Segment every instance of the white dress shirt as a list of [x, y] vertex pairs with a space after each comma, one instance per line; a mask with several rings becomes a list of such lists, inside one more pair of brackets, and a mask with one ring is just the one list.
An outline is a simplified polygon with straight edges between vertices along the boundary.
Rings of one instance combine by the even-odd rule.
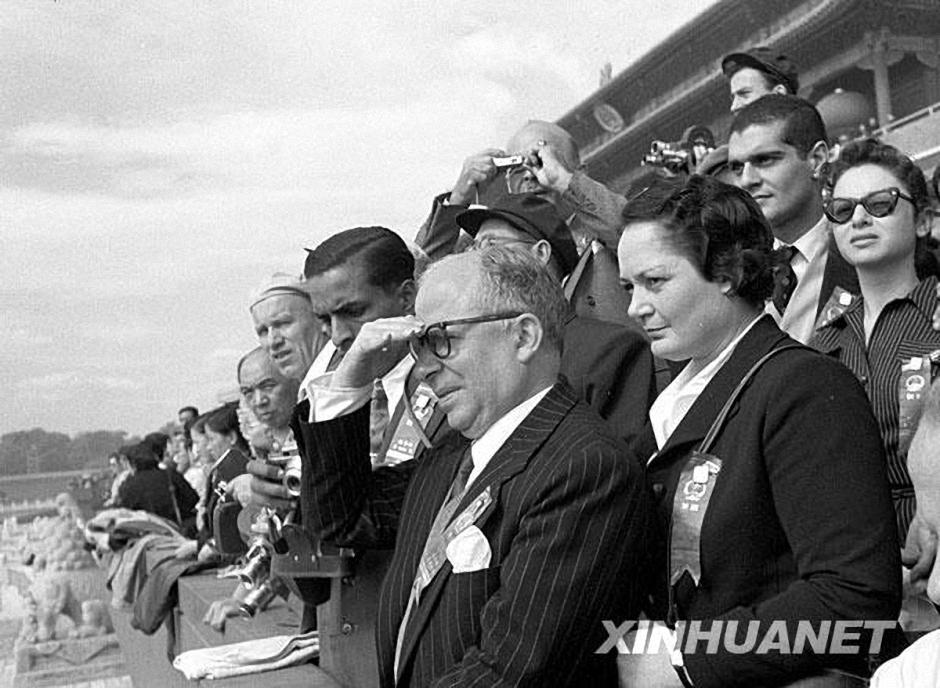
[[923, 636], [896, 657], [881, 665], [872, 677], [871, 688], [933, 688], [940, 683], [940, 630], [936, 630]]
[[[790, 262], [798, 281], [783, 315], [779, 314], [772, 302], [768, 301], [765, 307], [765, 312], [773, 316], [782, 330], [801, 343], [807, 343], [813, 334], [825, 268], [828, 257], [830, 229], [827, 218], [823, 216], [812, 228], [792, 244], [795, 251]], [[784, 244], [775, 239], [774, 248], [779, 248]]]
[[690, 366], [686, 366], [655, 400], [650, 409], [649, 414], [658, 449], [662, 448], [675, 429], [681, 422], [701, 393], [731, 356], [737, 345], [757, 322], [764, 316], [762, 314], [757, 317], [707, 365], [694, 375], [689, 372]]
[[328, 339], [325, 345], [317, 355], [304, 377], [298, 390], [298, 403], [309, 397], [308, 389], [313, 380], [325, 374], [332, 358], [336, 351], [335, 345]]
[[[309, 422], [314, 422], [331, 420], [350, 413], [370, 402], [373, 388], [373, 383], [360, 387], [332, 387], [333, 372], [326, 372], [312, 379], [307, 386], [307, 394], [311, 400]], [[385, 375], [381, 379], [387, 397], [389, 417], [405, 393], [405, 384], [415, 361], [407, 354], [402, 360]]]
[[471, 455], [473, 467], [466, 484], [467, 489], [483, 471], [493, 457], [511, 435], [551, 389], [550, 385], [519, 404], [495, 422], [478, 438], [471, 443]]

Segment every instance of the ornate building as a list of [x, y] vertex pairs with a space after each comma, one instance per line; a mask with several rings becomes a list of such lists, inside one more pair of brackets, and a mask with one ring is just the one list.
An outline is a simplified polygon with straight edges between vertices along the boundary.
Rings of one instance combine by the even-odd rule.
[[728, 85], [719, 67], [722, 56], [758, 45], [770, 46], [792, 58], [800, 71], [800, 95], [816, 103], [837, 89], [860, 94], [864, 98], [828, 97], [827, 104], [833, 112], [825, 117], [831, 130], [837, 117], [841, 128], [856, 129], [870, 117], [884, 139], [913, 155], [929, 174], [940, 161], [940, 0], [721, 0], [607, 83], [557, 121], [575, 137], [591, 176], [622, 192], [640, 172], [639, 162], [653, 140], [677, 140], [690, 124], [708, 125], [719, 140], [724, 140], [730, 122]]

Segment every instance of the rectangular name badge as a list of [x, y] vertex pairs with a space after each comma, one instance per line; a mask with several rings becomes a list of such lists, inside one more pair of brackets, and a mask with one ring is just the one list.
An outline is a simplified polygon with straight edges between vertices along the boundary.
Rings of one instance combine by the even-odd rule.
[[906, 361], [902, 361], [897, 393], [898, 397], [899, 418], [898, 435], [898, 449], [902, 454], [907, 452], [916, 429], [923, 408], [924, 400], [930, 384], [932, 365], [930, 355], [912, 357]]
[[848, 308], [854, 303], [857, 297], [840, 286], [836, 286], [830, 296], [827, 302], [821, 310], [814, 326], [814, 331], [832, 322], [843, 315]]
[[406, 413], [401, 414], [383, 461], [383, 465], [393, 465], [414, 459], [422, 443], [429, 447], [424, 431], [433, 414], [437, 401], [429, 386], [423, 381], [418, 386], [411, 399], [410, 405]]
[[443, 538], [445, 545], [451, 541], [454, 537], [474, 523], [493, 501], [492, 490], [491, 486], [487, 486], [449, 525], [445, 530], [443, 534]]
[[673, 502], [670, 556], [670, 585], [674, 585], [682, 577], [683, 573], [688, 572], [697, 586], [701, 577], [701, 533], [704, 516], [715, 487], [722, 464], [721, 459], [698, 451], [694, 451], [681, 472]]

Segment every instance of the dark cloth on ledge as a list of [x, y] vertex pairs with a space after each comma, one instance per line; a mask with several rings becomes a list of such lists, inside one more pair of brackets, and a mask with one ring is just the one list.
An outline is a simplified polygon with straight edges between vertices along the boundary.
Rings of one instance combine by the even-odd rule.
[[169, 557], [159, 561], [147, 574], [146, 579], [135, 600], [131, 626], [148, 635], [155, 633], [178, 602], [178, 592], [177, 581], [180, 576], [187, 575], [215, 566], [215, 562], [205, 562]]

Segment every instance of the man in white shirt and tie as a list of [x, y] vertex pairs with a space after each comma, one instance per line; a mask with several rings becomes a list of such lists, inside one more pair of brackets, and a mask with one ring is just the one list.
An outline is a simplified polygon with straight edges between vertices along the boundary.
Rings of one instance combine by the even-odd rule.
[[[381, 686], [530, 684], [559, 686], [616, 683], [613, 657], [593, 653], [605, 638], [603, 618], [634, 618], [650, 514], [640, 469], [626, 447], [608, 435], [601, 420], [558, 377], [562, 331], [568, 307], [560, 286], [536, 259], [524, 251], [498, 246], [445, 258], [428, 269], [418, 293], [415, 318], [395, 318], [364, 324], [331, 380], [337, 388], [364, 388], [393, 355], [410, 347], [417, 369], [434, 391], [456, 434], [430, 450], [421, 460], [372, 471], [368, 456], [368, 404], [308, 426], [314, 472], [311, 479], [321, 537], [327, 542], [356, 547], [394, 547], [394, 557], [383, 586], [376, 624]], [[397, 477], [408, 476], [405, 494], [396, 493]]]
[[772, 228], [777, 246], [789, 260], [783, 260], [776, 276], [777, 284], [773, 300], [767, 304], [767, 312], [774, 316], [781, 328], [797, 340], [806, 343], [812, 336], [819, 313], [831, 298], [838, 298], [842, 291], [858, 293], [857, 277], [830, 240], [829, 228], [823, 212], [822, 177], [829, 155], [825, 127], [817, 110], [808, 102], [792, 95], [767, 94], [739, 110], [732, 123], [729, 141], [729, 164], [735, 185], [749, 192], [759, 205]]

